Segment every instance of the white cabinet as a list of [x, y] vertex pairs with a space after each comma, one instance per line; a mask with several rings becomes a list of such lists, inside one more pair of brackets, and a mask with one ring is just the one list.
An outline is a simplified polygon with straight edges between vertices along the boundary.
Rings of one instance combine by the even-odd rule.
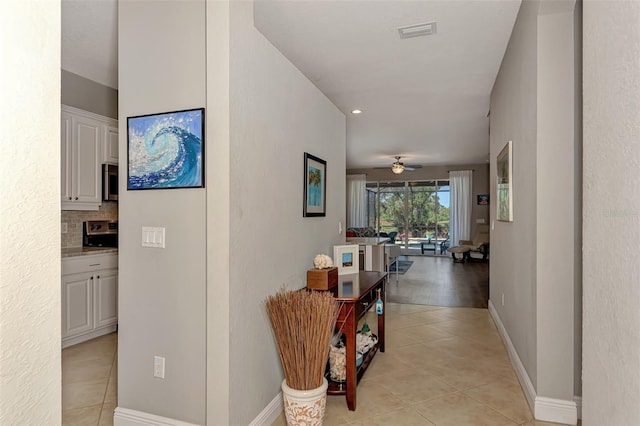
[[92, 299], [92, 290], [93, 276], [89, 273], [83, 273], [63, 276], [62, 283], [63, 288], [62, 297], [63, 320], [62, 327], [62, 335], [63, 339], [67, 337], [76, 335], [93, 330], [93, 325], [90, 308]]
[[119, 158], [119, 139], [118, 141], [119, 131], [117, 125], [113, 125], [105, 124], [103, 126], [104, 136], [102, 154], [102, 162], [112, 164], [118, 164]]
[[94, 326], [96, 328], [113, 325], [117, 324], [117, 269], [113, 269], [102, 271], [94, 276], [93, 287]]
[[101, 164], [105, 159], [112, 163], [117, 162], [118, 134], [117, 121], [112, 119], [63, 105], [61, 117], [61, 199], [63, 210], [98, 210], [102, 200], [102, 183]]
[[117, 276], [117, 254], [99, 254], [95, 255], [71, 257], [62, 259], [62, 348], [75, 344], [115, 331], [117, 327], [117, 289], [118, 285]]

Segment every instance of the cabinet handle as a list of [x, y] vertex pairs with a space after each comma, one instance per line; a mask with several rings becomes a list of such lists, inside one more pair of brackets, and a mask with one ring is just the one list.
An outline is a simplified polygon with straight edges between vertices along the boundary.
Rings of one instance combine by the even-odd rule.
[[76, 195], [75, 200], [78, 200], [78, 197]]
[[99, 263], [97, 264], [91, 264], [88, 266], [98, 266], [101, 264]]
[[92, 281], [93, 281], [94, 277], [93, 276], [89, 279]]
[[72, 200], [72, 197], [67, 198], [70, 200]]
[[99, 279], [100, 279], [100, 278], [99, 274], [96, 278]]

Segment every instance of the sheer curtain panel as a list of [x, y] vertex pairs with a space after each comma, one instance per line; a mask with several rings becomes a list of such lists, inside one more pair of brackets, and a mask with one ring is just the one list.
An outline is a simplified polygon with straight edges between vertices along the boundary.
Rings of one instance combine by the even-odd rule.
[[464, 170], [460, 171], [449, 171], [451, 195], [450, 206], [450, 242], [451, 246], [456, 246], [461, 239], [467, 240], [470, 239], [471, 216], [472, 210], [472, 170]]
[[366, 174], [360, 174], [356, 175], [346, 175], [347, 181], [347, 227], [363, 227], [367, 226], [366, 219]]

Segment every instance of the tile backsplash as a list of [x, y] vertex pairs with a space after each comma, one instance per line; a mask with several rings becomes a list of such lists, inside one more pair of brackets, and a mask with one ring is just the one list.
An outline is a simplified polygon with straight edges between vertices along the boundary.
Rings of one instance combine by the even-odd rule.
[[103, 202], [98, 211], [87, 211], [63, 210], [61, 213], [61, 223], [67, 223], [67, 234], [61, 234], [62, 248], [78, 247], [82, 246], [82, 225], [84, 221], [93, 220], [118, 220], [118, 202]]

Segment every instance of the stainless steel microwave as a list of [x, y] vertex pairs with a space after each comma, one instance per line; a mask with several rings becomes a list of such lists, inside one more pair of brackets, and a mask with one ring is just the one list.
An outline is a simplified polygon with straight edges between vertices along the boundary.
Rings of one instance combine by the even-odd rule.
[[118, 166], [111, 164], [103, 164], [103, 201], [118, 201]]

